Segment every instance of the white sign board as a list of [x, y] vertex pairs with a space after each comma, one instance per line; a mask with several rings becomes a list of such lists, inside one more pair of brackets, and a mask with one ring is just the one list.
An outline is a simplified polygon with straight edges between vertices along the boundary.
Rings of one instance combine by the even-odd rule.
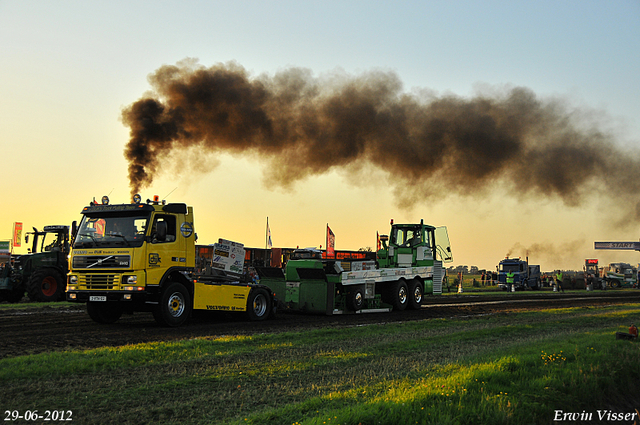
[[218, 269], [237, 274], [242, 274], [243, 270], [245, 254], [244, 245], [240, 243], [233, 242], [228, 240], [219, 239], [219, 242], [213, 245], [214, 249], [212, 260], [212, 267]]

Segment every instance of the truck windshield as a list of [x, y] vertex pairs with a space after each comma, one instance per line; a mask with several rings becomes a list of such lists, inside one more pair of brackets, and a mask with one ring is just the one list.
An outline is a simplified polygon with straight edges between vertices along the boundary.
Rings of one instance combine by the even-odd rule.
[[74, 248], [79, 248], [102, 247], [106, 248], [113, 247], [138, 247], [143, 244], [148, 222], [149, 216], [131, 215], [105, 215], [99, 216], [84, 216], [80, 225], [74, 244]]
[[402, 227], [398, 226], [393, 228], [391, 236], [391, 244], [400, 247], [412, 247], [417, 246], [423, 242], [424, 238], [421, 226], [411, 227]]
[[499, 271], [502, 272], [508, 273], [509, 272], [520, 272], [520, 265], [518, 264], [500, 264], [499, 267]]

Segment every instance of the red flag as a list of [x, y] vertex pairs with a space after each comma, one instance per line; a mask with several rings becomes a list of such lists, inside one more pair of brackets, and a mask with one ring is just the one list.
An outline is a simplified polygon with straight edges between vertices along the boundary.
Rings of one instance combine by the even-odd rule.
[[327, 223], [326, 244], [326, 252], [327, 258], [329, 258], [334, 257], [335, 253], [334, 254], [335, 240], [335, 236]]
[[381, 243], [380, 239], [379, 232], [376, 232], [377, 243], [377, 247], [376, 251], [379, 251], [381, 248]]

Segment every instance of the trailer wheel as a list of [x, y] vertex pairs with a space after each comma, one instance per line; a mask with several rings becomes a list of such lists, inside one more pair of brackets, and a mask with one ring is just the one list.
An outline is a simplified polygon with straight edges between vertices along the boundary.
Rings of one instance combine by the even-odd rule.
[[171, 284], [163, 290], [159, 304], [153, 310], [153, 315], [156, 322], [163, 326], [173, 327], [183, 325], [189, 318], [192, 311], [191, 298], [189, 293], [185, 286], [176, 282]]
[[409, 309], [420, 310], [423, 298], [423, 289], [422, 285], [418, 279], [413, 279], [408, 282], [408, 287], [409, 301], [408, 305]]
[[119, 305], [115, 303], [103, 302], [87, 302], [87, 312], [91, 319], [96, 322], [102, 324], [110, 324], [116, 322], [121, 316], [123, 312]]
[[409, 295], [407, 283], [404, 279], [401, 279], [392, 284], [390, 289], [389, 296], [389, 300], [394, 310], [400, 311], [405, 310], [408, 304], [409, 300]]
[[247, 313], [251, 321], [261, 321], [267, 319], [271, 312], [271, 302], [269, 294], [265, 289], [259, 288], [255, 288], [250, 291], [247, 301]]
[[349, 289], [346, 295], [346, 300], [348, 309], [352, 311], [358, 311], [362, 309], [364, 305], [365, 300], [363, 288], [359, 287]]
[[58, 270], [53, 268], [39, 268], [41, 269], [36, 269], [27, 282], [27, 291], [30, 299], [36, 301], [45, 302], [58, 301], [65, 290], [64, 278]]

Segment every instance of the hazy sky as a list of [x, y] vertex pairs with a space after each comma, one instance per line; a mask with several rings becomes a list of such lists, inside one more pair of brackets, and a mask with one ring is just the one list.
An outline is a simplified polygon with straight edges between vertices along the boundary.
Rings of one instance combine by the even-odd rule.
[[[151, 187], [143, 189], [143, 197], [170, 195], [167, 201], [193, 204], [199, 243], [214, 243], [220, 236], [256, 247], [264, 246], [265, 222], [269, 218], [274, 246], [323, 246], [327, 222], [334, 231], [338, 250], [374, 246], [376, 231], [387, 234], [391, 217], [397, 222], [424, 222], [448, 227], [455, 263], [492, 269], [505, 255], [524, 256], [528, 250], [531, 262], [541, 264], [543, 270], [581, 268], [585, 258], [639, 263], [639, 252], [594, 252], [594, 240], [638, 240], [640, 233], [635, 219], [621, 216], [620, 211], [639, 202], [635, 171], [640, 143], [640, 4], [639, 0], [586, 1], [319, 1], [105, 1], [0, 1], [0, 140], [5, 180], [0, 212], [0, 239], [10, 239], [13, 221], [23, 221], [26, 229], [79, 220], [82, 207], [108, 193], [113, 203], [129, 202], [128, 163], [123, 154], [130, 132], [122, 120], [122, 112], [153, 88], [148, 79], [158, 68], [192, 58], [205, 68], [233, 61], [253, 78], [268, 78], [292, 68], [306, 69], [318, 82], [339, 75], [358, 79], [377, 71], [398, 77], [404, 93], [424, 99], [456, 98], [464, 102], [481, 94], [502, 93], [519, 86], [528, 89], [540, 102], [562, 105], [562, 117], [605, 137], [611, 170], [622, 173], [629, 168], [631, 190], [613, 183], [598, 191], [598, 180], [590, 183], [594, 190], [573, 203], [540, 189], [513, 196], [513, 180], [496, 179], [482, 187], [482, 193], [459, 191], [430, 179], [428, 197], [423, 186], [411, 208], [404, 201], [414, 189], [397, 187], [403, 177], [370, 163], [335, 168], [294, 182], [286, 189], [265, 179], [279, 163], [266, 161], [259, 155], [243, 155], [220, 151], [213, 154], [195, 149], [165, 157]], [[568, 156], [565, 166], [580, 169], [594, 166]]]

